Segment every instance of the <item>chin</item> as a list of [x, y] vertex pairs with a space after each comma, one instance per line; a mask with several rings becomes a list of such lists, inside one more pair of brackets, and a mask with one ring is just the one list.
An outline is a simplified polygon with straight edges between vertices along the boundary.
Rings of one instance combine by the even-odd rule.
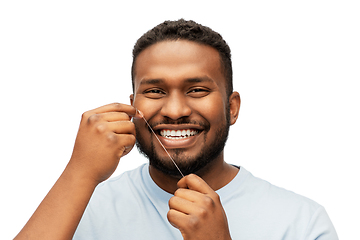
[[[201, 151], [198, 156], [192, 157], [181, 156], [182, 149], [175, 150], [172, 156], [181, 171], [184, 175], [188, 175], [192, 173], [199, 175], [204, 172], [218, 159], [221, 159], [218, 157], [222, 156], [223, 150], [225, 144], [221, 144], [211, 150], [207, 151]], [[182, 177], [182, 176], [176, 167], [168, 156], [161, 157], [156, 154], [153, 145], [151, 147], [152, 151], [148, 151], [144, 150], [141, 144], [137, 142], [136, 146], [142, 154], [146, 156], [149, 160], [150, 165], [159, 171], [167, 175], [177, 178]]]

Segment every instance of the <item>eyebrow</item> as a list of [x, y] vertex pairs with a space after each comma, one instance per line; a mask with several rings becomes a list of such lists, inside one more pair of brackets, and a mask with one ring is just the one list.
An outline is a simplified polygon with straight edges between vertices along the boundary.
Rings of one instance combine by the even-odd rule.
[[194, 83], [209, 82], [213, 82], [215, 81], [207, 76], [204, 76], [202, 77], [189, 78], [184, 81], [187, 83]]
[[162, 79], [143, 79], [140, 81], [140, 85], [149, 85], [162, 83], [165, 81]]
[[[203, 77], [199, 77], [189, 78], [185, 79], [185, 83], [194, 83], [209, 82], [213, 82], [215, 81], [207, 76], [201, 76]], [[164, 83], [166, 81], [163, 79], [143, 79], [142, 81], [141, 79], [140, 85], [148, 85]]]

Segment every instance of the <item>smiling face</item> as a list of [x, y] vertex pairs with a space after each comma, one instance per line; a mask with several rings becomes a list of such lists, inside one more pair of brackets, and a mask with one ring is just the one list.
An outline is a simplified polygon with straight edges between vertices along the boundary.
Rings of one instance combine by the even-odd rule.
[[[230, 124], [235, 122], [230, 115], [229, 99], [226, 93], [225, 79], [220, 61], [219, 53], [212, 47], [185, 40], [165, 41], [157, 43], [143, 50], [137, 57], [134, 72], [134, 93], [131, 97], [132, 105], [142, 112], [162, 143], [176, 162], [185, 175], [202, 169], [215, 161], [223, 161], [223, 148], [225, 144]], [[150, 159], [150, 165], [166, 174], [179, 177], [179, 173], [155, 137], [142, 119], [134, 119], [137, 137], [137, 147]]]

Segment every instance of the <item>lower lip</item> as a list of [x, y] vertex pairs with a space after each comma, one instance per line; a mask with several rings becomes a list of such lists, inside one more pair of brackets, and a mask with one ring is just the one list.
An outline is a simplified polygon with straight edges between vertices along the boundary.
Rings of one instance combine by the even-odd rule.
[[159, 139], [166, 149], [186, 148], [192, 147], [195, 143], [199, 136], [202, 132], [199, 133], [193, 136], [185, 138], [173, 139], [168, 138], [158, 135], [157, 135]]

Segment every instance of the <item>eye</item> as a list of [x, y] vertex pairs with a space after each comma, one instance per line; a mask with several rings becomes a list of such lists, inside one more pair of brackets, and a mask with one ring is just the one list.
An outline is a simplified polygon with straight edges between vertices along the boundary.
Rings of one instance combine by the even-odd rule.
[[198, 98], [207, 96], [210, 92], [210, 90], [205, 88], [194, 88], [190, 89], [187, 93], [187, 95], [188, 95], [192, 97]]
[[165, 96], [165, 92], [161, 89], [155, 88], [153, 89], [149, 89], [144, 91], [143, 93], [146, 97], [155, 99], [160, 98], [164, 96]]

